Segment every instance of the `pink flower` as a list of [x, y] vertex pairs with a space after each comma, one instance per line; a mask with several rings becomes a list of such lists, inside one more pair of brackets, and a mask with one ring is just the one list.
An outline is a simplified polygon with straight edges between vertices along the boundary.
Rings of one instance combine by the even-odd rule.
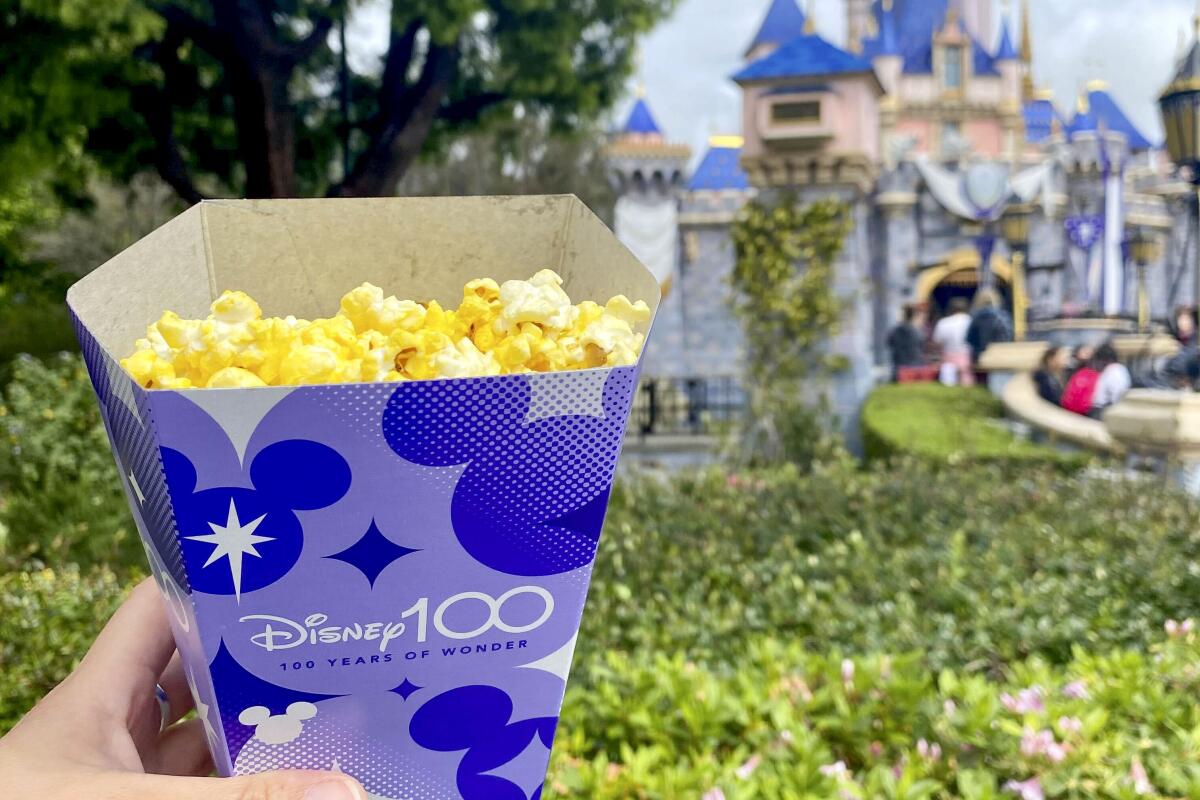
[[794, 734], [789, 730], [786, 729], [781, 731], [778, 738], [780, 742], [786, 745], [791, 745], [794, 741]]
[[762, 758], [760, 754], [754, 754], [735, 771], [737, 778], [744, 780], [748, 779], [761, 764]]
[[917, 744], [917, 752], [923, 759], [936, 762], [940, 759], [942, 752], [939, 744], [935, 743], [930, 744], [922, 737]]
[[703, 794], [700, 800], [727, 800], [722, 790], [718, 787], [714, 787]]
[[1011, 780], [1004, 785], [1004, 789], [1017, 795], [1022, 800], [1045, 800], [1044, 792], [1038, 778], [1034, 777], [1022, 782]]
[[1086, 683], [1082, 680], [1076, 680], [1063, 687], [1062, 694], [1069, 699], [1085, 700], [1091, 698]]
[[1022, 754], [1028, 757], [1044, 756], [1053, 763], [1058, 763], [1066, 758], [1067, 750], [1063, 744], [1057, 742], [1052, 731], [1048, 729], [1035, 732], [1027, 728], [1022, 738], [1020, 749]]
[[841, 662], [841, 675], [843, 683], [847, 685], [847, 686], [853, 683], [855, 672], [855, 666], [852, 660], [846, 659]]
[[1142, 795], [1153, 794], [1155, 790], [1149, 779], [1145, 769], [1139, 758], [1135, 758], [1131, 763], [1129, 777], [1134, 787], [1135, 794]]
[[1170, 638], [1185, 638], [1193, 632], [1194, 628], [1194, 621], [1190, 618], [1178, 622], [1172, 619], [1168, 619], [1164, 624], [1164, 629]]
[[819, 767], [819, 771], [822, 775], [840, 780], [848, 775], [848, 771], [844, 762], [840, 760], [839, 761]]
[[872, 741], [869, 747], [869, 751], [872, 758], [880, 758], [884, 752], [884, 747], [882, 743], [876, 740], [877, 741]]
[[956, 713], [957, 707], [955, 702], [950, 699], [944, 700], [943, 709], [946, 716], [952, 716]]
[[1061, 716], [1058, 721], [1058, 727], [1061, 732], [1065, 734], [1074, 734], [1079, 733], [1082, 729], [1082, 721], [1076, 717]]
[[738, 475], [734, 474], [727, 475], [726, 483], [729, 488], [738, 488], [741, 482], [741, 480]]
[[1005, 708], [1011, 712], [1018, 714], [1040, 713], [1045, 710], [1040, 687], [1036, 686], [1019, 691], [1015, 697], [1007, 693], [1001, 694], [1001, 701]]

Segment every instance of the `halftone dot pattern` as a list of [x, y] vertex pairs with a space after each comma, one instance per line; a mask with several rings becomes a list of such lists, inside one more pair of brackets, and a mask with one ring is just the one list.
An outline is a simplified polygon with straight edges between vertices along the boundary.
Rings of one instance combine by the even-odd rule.
[[[132, 378], [107, 354], [77, 318], [73, 319], [86, 365], [99, 401], [103, 419], [110, 438], [139, 530], [158, 554], [166, 570], [183, 590], [190, 593], [190, 585], [185, 571], [153, 424], [148, 392], [134, 385]], [[138, 500], [128, 480], [131, 471], [145, 500]], [[132, 413], [129, 403], [135, 404], [137, 414]]]
[[[572, 409], [595, 407], [593, 376], [580, 379], [576, 373], [556, 373], [532, 377], [523, 375], [407, 384], [397, 388], [383, 415], [384, 436], [402, 458], [429, 466], [468, 464], [456, 487], [451, 511], [455, 532], [464, 548], [483, 565], [514, 575], [549, 575], [573, 571], [593, 560], [636, 383], [637, 368], [618, 368], [594, 373], [603, 377], [599, 415], [571, 413]], [[538, 414], [561, 412], [529, 422], [537, 380]]]
[[571, 372], [528, 375], [531, 388], [531, 399], [525, 422], [566, 415], [604, 416], [603, 398], [604, 386], [610, 374], [611, 369], [596, 369]]
[[[347, 384], [307, 387], [298, 391], [318, 393], [323, 406], [329, 409], [334, 417], [345, 424], [345, 429], [353, 431], [372, 447], [391, 451], [386, 438], [379, 435], [385, 408], [396, 389], [398, 383], [378, 383], [374, 384]], [[415, 476], [423, 483], [429, 484], [431, 488], [446, 489], [453, 486], [460, 474], [460, 470], [424, 470]]]
[[286, 744], [270, 745], [252, 738], [238, 754], [235, 775], [248, 775], [270, 770], [288, 769], [341, 771], [357, 779], [375, 800], [458, 800], [459, 792], [447, 786], [431, 772], [419, 766], [415, 759], [384, 747], [331, 721], [320, 704], [317, 717], [307, 722], [300, 737]]

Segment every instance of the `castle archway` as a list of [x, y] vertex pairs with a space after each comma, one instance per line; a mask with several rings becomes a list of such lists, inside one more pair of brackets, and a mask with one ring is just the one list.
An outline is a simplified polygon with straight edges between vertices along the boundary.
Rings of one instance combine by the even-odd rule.
[[[935, 316], [940, 315], [956, 296], [972, 301], [979, 288], [981, 279], [981, 257], [975, 248], [963, 248], [952, 253], [942, 262], [925, 267], [918, 276], [914, 296], [915, 302], [927, 305], [935, 311]], [[1010, 261], [998, 254], [993, 254], [990, 267], [994, 280], [994, 288], [1001, 296], [1006, 307], [1011, 307], [1011, 293], [1012, 267]]]

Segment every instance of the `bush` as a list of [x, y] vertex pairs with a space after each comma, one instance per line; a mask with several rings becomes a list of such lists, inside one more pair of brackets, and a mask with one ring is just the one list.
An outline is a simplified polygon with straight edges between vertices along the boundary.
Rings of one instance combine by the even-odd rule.
[[981, 388], [945, 387], [939, 384], [896, 384], [879, 387], [870, 395], [863, 408], [861, 418], [864, 447], [869, 460], [879, 461], [902, 455], [914, 456], [936, 464], [960, 465], [965, 461], [1000, 464], [1019, 470], [1035, 464], [1048, 464], [1064, 471], [1081, 470], [1089, 461], [1088, 455], [1064, 452], [1017, 437], [1002, 425], [1003, 407], [999, 400]]
[[909, 460], [887, 469], [862, 470], [840, 463], [803, 474], [790, 470], [734, 476], [714, 471], [663, 482], [647, 479], [622, 482], [614, 494], [580, 640], [580, 679], [588, 683], [594, 652], [682, 653], [699, 662], [717, 666], [737, 663], [749, 642], [768, 636], [797, 640], [818, 653], [837, 648], [852, 653], [921, 651], [930, 669], [955, 668], [999, 674], [1005, 665], [1035, 654], [1055, 664], [1066, 664], [1076, 643], [1101, 652], [1114, 647], [1143, 648], [1165, 618], [1200, 615], [1200, 519], [1192, 499], [1165, 488], [1160, 481], [1071, 476], [1043, 467], [1012, 476], [996, 465], [946, 470]]
[[111, 571], [100, 569], [85, 573], [73, 566], [60, 569], [0, 574], [0, 734], [8, 730], [32, 706], [66, 676], [87, 650], [96, 635], [124, 597], [127, 587]]
[[104, 564], [122, 571], [142, 565], [144, 556], [124, 495], [100, 416], [98, 405], [80, 357], [62, 354], [44, 362], [28, 356], [16, 358], [11, 366], [11, 378], [0, 397], [0, 549], [9, 562]]
[[1198, 644], [1191, 634], [1155, 643], [1150, 653], [1116, 652], [1098, 657], [1078, 649], [1066, 664], [1053, 668], [1036, 659], [1015, 665], [998, 681], [950, 670], [930, 674], [919, 656], [881, 656], [844, 660], [838, 655], [813, 655], [797, 645], [762, 639], [749, 647], [735, 669], [719, 673], [696, 666], [679, 654], [609, 655], [599, 659], [593, 671], [604, 678], [594, 687], [569, 689], [545, 797], [628, 798], [907, 798], [959, 797], [971, 800], [1016, 797], [1111, 798], [1200, 796], [1195, 734], [1200, 727]]

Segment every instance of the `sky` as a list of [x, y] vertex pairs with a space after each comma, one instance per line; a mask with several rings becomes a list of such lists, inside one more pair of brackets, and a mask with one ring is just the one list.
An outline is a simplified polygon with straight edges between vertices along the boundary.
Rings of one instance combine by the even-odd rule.
[[[1031, 9], [1036, 78], [1040, 86], [1053, 89], [1060, 107], [1072, 111], [1082, 86], [1093, 79], [1103, 79], [1129, 116], [1154, 140], [1162, 135], [1155, 99], [1170, 80], [1182, 30], [1190, 39], [1196, 0], [1032, 0]], [[710, 134], [740, 133], [740, 93], [728, 78], [742, 63], [742, 56], [770, 0], [682, 0], [674, 15], [643, 40], [641, 74], [652, 110], [669, 138], [691, 145], [694, 152], [702, 152]], [[845, 42], [844, 0], [815, 0], [818, 33], [836, 43]], [[631, 99], [617, 110], [622, 117]]]

